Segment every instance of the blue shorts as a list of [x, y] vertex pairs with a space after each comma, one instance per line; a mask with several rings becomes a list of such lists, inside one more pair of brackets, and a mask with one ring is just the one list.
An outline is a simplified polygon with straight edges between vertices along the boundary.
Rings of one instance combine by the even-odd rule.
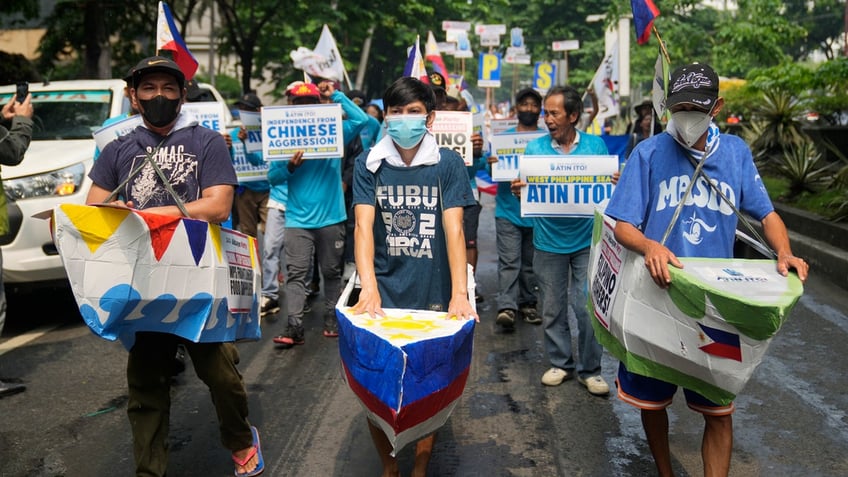
[[[671, 404], [678, 387], [677, 385], [653, 378], [633, 373], [627, 370], [623, 363], [620, 363], [617, 379], [618, 396], [622, 401], [644, 410], [661, 410], [666, 408]], [[697, 412], [711, 416], [724, 416], [732, 414], [735, 409], [734, 404], [720, 405], [693, 391], [684, 388], [684, 393], [688, 407]]]

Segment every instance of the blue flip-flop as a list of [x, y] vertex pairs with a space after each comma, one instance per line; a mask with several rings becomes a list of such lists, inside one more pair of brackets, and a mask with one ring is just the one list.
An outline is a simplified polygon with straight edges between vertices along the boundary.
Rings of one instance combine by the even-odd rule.
[[258, 459], [257, 465], [251, 472], [239, 473], [236, 469], [233, 474], [237, 477], [252, 477], [261, 474], [264, 470], [264, 460], [261, 451], [260, 441], [257, 428], [251, 425], [251, 431], [253, 440], [252, 449], [244, 459], [239, 459], [234, 455], [232, 455], [233, 462], [242, 467], [256, 455]]

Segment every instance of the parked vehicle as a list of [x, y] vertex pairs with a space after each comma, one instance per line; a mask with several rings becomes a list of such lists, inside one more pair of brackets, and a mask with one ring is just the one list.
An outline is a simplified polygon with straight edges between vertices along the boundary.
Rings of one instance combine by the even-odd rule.
[[[92, 166], [95, 143], [91, 135], [108, 117], [120, 115], [129, 110], [129, 100], [124, 97], [124, 80], [101, 80], [59, 81], [46, 84], [30, 84], [34, 109], [32, 141], [20, 165], [12, 167], [2, 166], [3, 184], [8, 201], [10, 231], [1, 238], [4, 282], [9, 285], [20, 283], [66, 280], [65, 271], [53, 242], [47, 221], [32, 216], [65, 202], [84, 203], [91, 183], [87, 176]], [[15, 92], [15, 85], [0, 87], [0, 103], [6, 104]]]
[[[63, 203], [84, 203], [91, 185], [88, 174], [93, 164], [95, 145], [92, 133], [100, 128], [107, 118], [126, 113], [130, 107], [128, 98], [124, 97], [125, 82], [119, 79], [98, 80], [58, 81], [45, 84], [30, 84], [34, 114], [34, 128], [32, 141], [20, 166], [2, 166], [3, 185], [7, 196], [10, 225], [10, 231], [0, 238], [3, 256], [3, 278], [8, 287], [23, 284], [66, 284], [67, 276], [51, 236], [48, 221], [32, 216]], [[15, 85], [0, 86], [0, 104], [6, 104], [15, 92]], [[200, 83], [200, 87], [212, 95], [212, 101], [224, 102], [222, 96], [211, 85]], [[225, 107], [226, 121], [233, 122]]]

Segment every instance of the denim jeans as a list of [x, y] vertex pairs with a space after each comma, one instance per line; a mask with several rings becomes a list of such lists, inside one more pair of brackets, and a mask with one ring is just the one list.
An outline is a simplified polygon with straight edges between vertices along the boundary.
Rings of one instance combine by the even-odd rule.
[[529, 227], [520, 227], [503, 218], [496, 218], [496, 241], [498, 257], [498, 284], [497, 307], [498, 311], [506, 309], [515, 311], [524, 305], [535, 305], [537, 301], [536, 294], [537, 283], [533, 270], [533, 230]]
[[289, 326], [302, 327], [303, 309], [307, 295], [306, 284], [308, 272], [313, 259], [313, 253], [317, 252], [320, 269], [324, 282], [325, 314], [335, 314], [335, 306], [341, 291], [341, 273], [344, 248], [345, 222], [339, 223], [316, 229], [286, 228], [285, 247], [287, 267], [286, 288], [285, 286]]
[[285, 228], [285, 211], [273, 207], [268, 209], [265, 224], [265, 230], [263, 240], [262, 281], [262, 296], [275, 300], [279, 299], [279, 280], [278, 276], [281, 269], [281, 259], [284, 248]]
[[536, 250], [533, 263], [538, 282], [544, 333], [544, 345], [552, 366], [570, 371], [575, 369], [575, 361], [573, 356], [571, 332], [568, 320], [568, 305], [570, 292], [578, 328], [578, 346], [579, 360], [576, 366], [577, 373], [583, 378], [599, 374], [601, 370], [602, 347], [595, 338], [587, 307], [588, 294], [587, 271], [590, 249], [586, 248], [569, 254], [557, 254]]

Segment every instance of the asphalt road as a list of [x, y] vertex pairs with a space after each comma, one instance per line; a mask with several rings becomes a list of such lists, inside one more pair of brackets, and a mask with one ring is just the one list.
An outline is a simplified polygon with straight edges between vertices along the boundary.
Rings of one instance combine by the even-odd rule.
[[[615, 398], [592, 397], [574, 380], [554, 388], [543, 387], [538, 380], [547, 368], [539, 327], [519, 322], [515, 334], [502, 334], [495, 326], [496, 263], [491, 197], [485, 197], [480, 232], [481, 255], [478, 278], [485, 301], [480, 304], [481, 322], [476, 328], [474, 357], [464, 395], [447, 424], [438, 431], [435, 452], [429, 470], [432, 476], [653, 476], [653, 464], [642, 434], [638, 411]], [[130, 432], [126, 416], [125, 352], [120, 344], [98, 339], [82, 324], [68, 291], [52, 290], [10, 297], [9, 322], [0, 344], [0, 376], [20, 378], [29, 386], [27, 392], [0, 400], [0, 476], [130, 476], [133, 472]], [[845, 358], [845, 344], [848, 339], [848, 299], [845, 291], [821, 280], [813, 271], [804, 295], [772, 344], [767, 355], [737, 400], [732, 476], [848, 476], [848, 362]], [[337, 341], [321, 337], [321, 317], [316, 311], [307, 323], [306, 345], [290, 350], [276, 349], [269, 338], [283, 330], [285, 320], [263, 322], [263, 340], [239, 345], [242, 372], [250, 394], [250, 418], [260, 431], [268, 476], [378, 476], [381, 469], [360, 406], [340, 376]], [[204, 386], [190, 369], [175, 379], [172, 396], [170, 476], [231, 476], [233, 467], [228, 454], [220, 445], [214, 411]], [[686, 408], [680, 393], [670, 411], [674, 466], [679, 476], [703, 475], [700, 462], [701, 417]], [[605, 354], [603, 376], [612, 384], [618, 362]], [[412, 457], [411, 446], [401, 451], [401, 469], [408, 475]]]

